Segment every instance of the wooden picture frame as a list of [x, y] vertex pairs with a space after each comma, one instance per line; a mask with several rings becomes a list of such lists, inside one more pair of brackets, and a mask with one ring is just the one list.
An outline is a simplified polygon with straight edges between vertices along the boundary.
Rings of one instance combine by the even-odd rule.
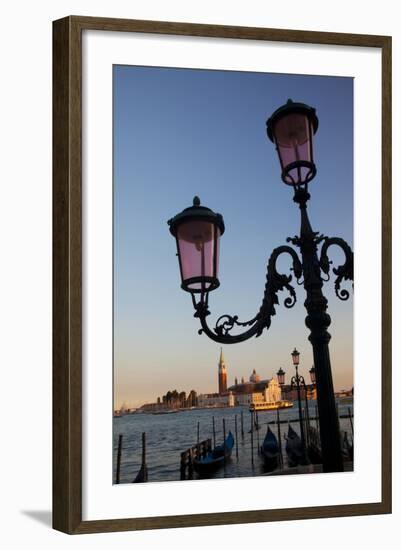
[[[381, 36], [194, 24], [71, 16], [53, 22], [53, 528], [71, 534], [229, 524], [391, 513], [391, 37]], [[81, 140], [82, 114], [82, 34], [83, 30], [123, 31], [130, 33], [141, 33], [270, 41], [307, 44], [338, 45], [380, 49], [382, 62], [382, 367], [382, 496], [380, 502], [267, 510], [254, 510], [159, 517], [141, 517], [125, 519], [82, 521], [82, 296], [82, 144]]]

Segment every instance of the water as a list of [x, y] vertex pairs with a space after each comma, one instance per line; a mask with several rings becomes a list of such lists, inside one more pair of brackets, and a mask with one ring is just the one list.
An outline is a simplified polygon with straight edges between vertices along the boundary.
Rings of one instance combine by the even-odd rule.
[[[238, 433], [238, 459], [237, 461], [235, 445], [230, 459], [225, 467], [218, 470], [213, 474], [212, 478], [257, 476], [265, 473], [262, 460], [257, 451], [265, 436], [268, 422], [276, 419], [278, 411], [258, 411], [260, 430], [253, 432], [254, 464], [251, 459], [251, 415], [247, 407], [234, 407], [231, 408], [182, 410], [177, 413], [156, 415], [148, 414], [135, 414], [114, 418], [113, 457], [114, 470], [113, 477], [114, 483], [119, 433], [123, 435], [123, 442], [120, 475], [120, 483], [131, 483], [141, 467], [141, 433], [146, 431], [147, 445], [146, 455], [149, 477], [149, 481], [168, 481], [180, 479], [180, 453], [197, 443], [197, 424], [200, 423], [200, 441], [212, 438], [212, 417], [215, 417], [216, 443], [223, 443], [223, 417], [226, 422], [226, 434], [231, 430], [235, 438], [235, 415], [237, 415]], [[280, 410], [280, 421], [294, 421], [292, 426], [299, 435], [298, 409], [295, 403], [293, 408]], [[280, 424], [284, 463], [286, 467], [285, 438], [288, 428], [288, 424]], [[340, 419], [340, 429], [348, 432], [348, 439], [352, 441], [351, 428], [349, 418]], [[310, 425], [316, 427], [315, 414], [316, 401], [309, 401]], [[338, 401], [339, 416], [348, 414], [349, 403]], [[241, 437], [241, 410], [244, 418], [244, 438]], [[277, 424], [269, 427], [277, 435]], [[194, 472], [194, 479], [199, 478]]]

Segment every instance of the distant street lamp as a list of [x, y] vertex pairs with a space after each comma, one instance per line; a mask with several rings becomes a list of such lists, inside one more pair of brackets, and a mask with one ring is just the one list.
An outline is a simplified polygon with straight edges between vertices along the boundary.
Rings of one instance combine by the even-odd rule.
[[311, 382], [313, 386], [316, 382], [315, 367], [312, 365], [311, 369], [309, 370]]
[[[337, 419], [329, 351], [330, 335], [327, 330], [332, 320], [327, 313], [327, 301], [322, 292], [323, 282], [329, 278], [330, 264], [327, 253], [330, 246], [337, 244], [345, 254], [345, 263], [332, 271], [336, 275], [335, 292], [340, 300], [349, 299], [349, 291], [340, 288], [343, 280], [353, 280], [353, 251], [343, 239], [325, 237], [312, 229], [307, 212], [307, 203], [310, 198], [307, 186], [316, 174], [313, 151], [313, 137], [318, 127], [318, 119], [314, 109], [302, 103], [289, 102], [276, 110], [267, 122], [267, 135], [276, 146], [281, 167], [282, 182], [294, 188], [294, 202], [299, 205], [301, 216], [300, 235], [286, 240], [300, 249], [301, 260], [292, 246], [284, 245], [274, 249], [268, 261], [265, 289], [262, 303], [258, 312], [251, 320], [240, 322], [238, 316], [225, 314], [219, 317], [213, 330], [207, 324], [209, 292], [218, 287], [219, 240], [224, 231], [223, 217], [208, 208], [201, 206], [199, 198], [194, 198], [193, 205], [169, 220], [170, 232], [176, 238], [182, 288], [191, 294], [195, 315], [200, 320], [201, 328], [198, 333], [204, 333], [214, 341], [225, 344], [237, 343], [262, 334], [264, 329], [269, 329], [272, 318], [276, 312], [279, 291], [287, 290], [290, 295], [283, 300], [286, 308], [292, 308], [296, 301], [295, 289], [291, 284], [292, 276], [279, 273], [276, 266], [279, 255], [289, 254], [292, 260], [292, 271], [298, 284], [303, 284], [306, 294], [305, 307], [307, 311], [305, 322], [310, 331], [309, 339], [313, 347], [319, 415], [320, 420], [323, 470], [327, 472], [343, 470], [340, 436]], [[243, 333], [231, 334], [233, 327], [247, 327]], [[320, 256], [317, 248], [321, 243]]]
[[281, 367], [276, 374], [277, 374], [278, 383], [280, 386], [281, 388], [285, 383], [285, 372]]
[[291, 353], [293, 364], [293, 365], [297, 367], [299, 364], [299, 358], [300, 354], [295, 347], [292, 353]]
[[[297, 392], [298, 408], [301, 438], [303, 446], [304, 454], [305, 461], [308, 461], [308, 455], [307, 450], [309, 434], [308, 435], [309, 427], [309, 414], [307, 392], [305, 381], [303, 376], [299, 375], [298, 370], [300, 353], [295, 348], [291, 354], [296, 373], [291, 379], [291, 389], [296, 388]], [[302, 409], [301, 385], [304, 391], [305, 401], [305, 416], [306, 422], [307, 434], [305, 435], [303, 414]]]

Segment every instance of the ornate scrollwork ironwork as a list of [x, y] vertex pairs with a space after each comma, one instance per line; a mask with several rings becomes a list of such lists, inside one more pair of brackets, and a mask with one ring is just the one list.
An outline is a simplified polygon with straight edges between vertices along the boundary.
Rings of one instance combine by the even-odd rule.
[[343, 301], [348, 300], [350, 295], [349, 291], [341, 287], [343, 282], [349, 280], [353, 282], [353, 251], [344, 239], [336, 237], [326, 237], [324, 240], [321, 251], [320, 262], [320, 266], [323, 272], [328, 276], [330, 271], [330, 266], [333, 262], [329, 260], [327, 253], [329, 247], [335, 245], [341, 248], [345, 256], [345, 263], [333, 269], [333, 273], [337, 276], [335, 282], [335, 292], [338, 298]]
[[[285, 290], [290, 294], [284, 300], [284, 305], [287, 309], [293, 307], [296, 302], [296, 295], [294, 287], [291, 285], [292, 275], [286, 275], [278, 272], [276, 266], [279, 256], [286, 253], [290, 255], [292, 259], [292, 267], [290, 268], [298, 282], [302, 275], [302, 265], [297, 254], [293, 248], [285, 245], [274, 249], [268, 261], [265, 287], [263, 300], [260, 308], [257, 314], [250, 320], [244, 322], [238, 321], [238, 316], [234, 315], [225, 314], [219, 317], [213, 331], [207, 326], [206, 318], [209, 313], [207, 306], [202, 301], [195, 305], [196, 311], [195, 316], [199, 317], [202, 327], [198, 332], [207, 334], [212, 340], [222, 343], [237, 343], [248, 339], [253, 336], [259, 337], [264, 330], [270, 327], [272, 316], [276, 314], [275, 306], [279, 304], [278, 292]], [[241, 334], [235, 335], [229, 334], [234, 327], [251, 327]]]

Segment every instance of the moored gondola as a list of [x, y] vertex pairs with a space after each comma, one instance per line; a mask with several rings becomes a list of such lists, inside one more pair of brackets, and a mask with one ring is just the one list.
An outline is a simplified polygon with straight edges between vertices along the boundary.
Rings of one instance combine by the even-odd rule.
[[291, 426], [290, 424], [288, 430], [288, 434], [286, 440], [286, 450], [288, 461], [288, 467], [295, 467], [306, 463], [302, 441], [301, 439]]
[[193, 461], [193, 466], [195, 471], [199, 474], [207, 474], [212, 472], [223, 466], [225, 461], [226, 461], [230, 458], [234, 444], [234, 438], [230, 430], [224, 443], [217, 446], [209, 452], [206, 456], [199, 458], [195, 458]]
[[279, 446], [278, 441], [275, 435], [271, 430], [269, 426], [264, 440], [261, 446], [261, 454], [263, 458], [264, 462], [264, 466], [267, 471], [273, 471], [278, 467], [279, 463]]
[[133, 483], [143, 483], [148, 481], [148, 470], [146, 464], [142, 464], [142, 465], [137, 475], [133, 481]]
[[148, 481], [148, 469], [146, 463], [146, 434], [144, 431], [142, 434], [142, 458], [141, 467], [136, 477], [134, 478], [133, 483], [143, 483]]
[[308, 438], [309, 442], [308, 447], [308, 455], [309, 459], [312, 464], [318, 464], [322, 463], [322, 458], [319, 434], [316, 428], [312, 426], [309, 426], [308, 433]]
[[354, 456], [353, 458], [354, 452], [353, 443], [349, 441], [347, 432], [344, 432], [343, 438], [342, 451], [343, 456], [344, 460], [353, 461]]

